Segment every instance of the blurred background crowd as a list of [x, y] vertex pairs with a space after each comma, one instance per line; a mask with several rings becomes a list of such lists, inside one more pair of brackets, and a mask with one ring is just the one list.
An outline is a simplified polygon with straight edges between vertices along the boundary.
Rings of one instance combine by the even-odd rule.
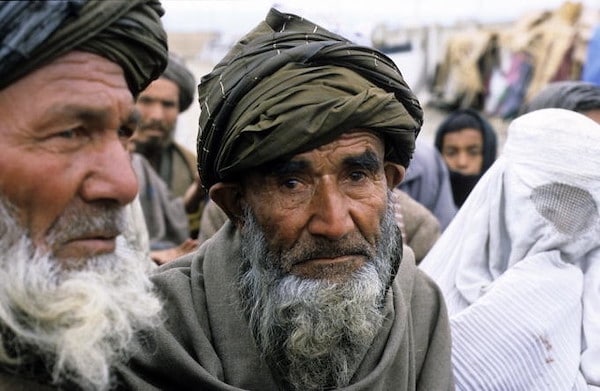
[[[374, 46], [389, 55], [398, 65], [411, 88], [416, 92], [425, 108], [426, 119], [420, 136], [433, 143], [435, 131], [448, 113], [457, 108], [472, 108], [483, 114], [499, 135], [498, 149], [502, 146], [509, 120], [516, 116], [518, 107], [552, 80], [584, 80], [600, 82], [600, 5], [592, 0], [575, 2], [565, 1], [492, 2], [483, 0], [464, 0], [456, 2], [429, 1], [409, 2], [374, 1], [367, 8], [363, 3], [338, 5], [327, 1], [300, 1], [274, 2], [266, 0], [241, 1], [237, 0], [202, 1], [167, 0], [162, 3], [166, 11], [163, 21], [168, 32], [170, 49], [181, 55], [198, 80], [211, 69], [227, 50], [273, 6], [286, 11], [303, 15], [362, 44]], [[192, 149], [196, 141], [199, 105], [194, 105], [180, 115], [175, 136], [178, 141]]]

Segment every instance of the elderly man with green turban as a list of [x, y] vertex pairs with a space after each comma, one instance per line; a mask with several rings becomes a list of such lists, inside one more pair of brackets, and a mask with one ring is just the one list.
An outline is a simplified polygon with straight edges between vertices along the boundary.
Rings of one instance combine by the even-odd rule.
[[67, 1], [0, 1], [0, 204], [0, 390], [107, 390], [116, 387], [114, 366], [130, 354], [132, 336], [139, 330], [153, 327], [159, 321], [160, 303], [147, 276], [151, 264], [127, 245], [123, 235], [129, 231], [126, 208], [137, 195], [137, 183], [127, 148], [127, 138], [135, 128], [139, 116], [135, 109], [134, 97], [164, 70], [167, 60], [167, 39], [160, 20], [163, 10], [159, 2], [151, 0], [102, 1], [71, 0]]
[[450, 360], [450, 337], [445, 306], [437, 286], [415, 267], [413, 252], [403, 246], [394, 215], [391, 191], [403, 179], [422, 120], [422, 109], [392, 60], [376, 50], [357, 45], [305, 19], [273, 9], [259, 25], [239, 41], [213, 71], [201, 80], [199, 91], [201, 109], [198, 152], [201, 183], [208, 188], [211, 198], [229, 215], [229, 221], [195, 253], [162, 267], [152, 278], [167, 301], [165, 326], [139, 337], [140, 351], [121, 372], [123, 380], [131, 389], [292, 390], [453, 390]]

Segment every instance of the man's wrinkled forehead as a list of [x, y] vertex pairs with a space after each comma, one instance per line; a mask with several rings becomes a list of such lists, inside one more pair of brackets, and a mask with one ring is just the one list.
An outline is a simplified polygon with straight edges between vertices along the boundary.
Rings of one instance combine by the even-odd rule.
[[[300, 154], [287, 159], [279, 159], [261, 166], [256, 169], [260, 174], [264, 175], [285, 176], [300, 172], [310, 171], [314, 171], [316, 168], [313, 162], [304, 154]], [[360, 153], [351, 154], [346, 156], [341, 159], [340, 164], [345, 167], [360, 167], [372, 172], [377, 172], [382, 165], [380, 157], [370, 148]]]
[[280, 157], [255, 168], [256, 171], [264, 175], [284, 175], [287, 173], [299, 172], [314, 169], [312, 159], [317, 156], [326, 159], [338, 150], [339, 148], [350, 147], [351, 149], [339, 156], [338, 164], [350, 167], [362, 167], [371, 171], [375, 171], [379, 169], [383, 163], [384, 157], [385, 145], [382, 136], [377, 132], [366, 129], [357, 128], [343, 133], [334, 140], [323, 144], [308, 151], [300, 152], [296, 154]]

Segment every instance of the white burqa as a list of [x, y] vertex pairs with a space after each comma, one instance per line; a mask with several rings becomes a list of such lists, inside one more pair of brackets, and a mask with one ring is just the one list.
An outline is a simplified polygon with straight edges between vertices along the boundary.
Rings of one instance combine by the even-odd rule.
[[453, 341], [452, 357], [457, 390], [532, 390], [559, 391], [600, 389], [600, 157], [600, 125], [581, 114], [561, 109], [543, 109], [522, 116], [511, 123], [502, 155], [480, 180], [454, 219], [419, 266], [438, 283], [444, 294], [450, 315]]

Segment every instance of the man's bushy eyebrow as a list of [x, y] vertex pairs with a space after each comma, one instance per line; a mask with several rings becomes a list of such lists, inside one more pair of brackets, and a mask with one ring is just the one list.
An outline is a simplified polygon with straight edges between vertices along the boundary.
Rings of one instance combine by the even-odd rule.
[[46, 115], [53, 114], [57, 116], [69, 117], [73, 117], [88, 121], [104, 121], [108, 118], [109, 114], [108, 109], [104, 108], [91, 108], [85, 105], [73, 104], [69, 104], [65, 105], [58, 105], [50, 107], [45, 114]]
[[[79, 118], [84, 121], [103, 123], [107, 122], [110, 116], [110, 110], [103, 108], [91, 108], [85, 105], [72, 104], [61, 106], [54, 106], [50, 108], [45, 115], [48, 116], [52, 114], [56, 116], [71, 117]], [[124, 119], [122, 119], [123, 123], [120, 125], [131, 127], [133, 130], [137, 126], [141, 118], [140, 113], [134, 106]]]
[[261, 166], [257, 169], [262, 175], [269, 176], [283, 176], [303, 171], [310, 167], [310, 163], [308, 161], [300, 159], [301, 160], [279, 160], [268, 163]]
[[349, 156], [344, 158], [343, 162], [345, 166], [352, 167], [360, 167], [367, 170], [371, 172], [375, 172], [379, 170], [381, 166], [380, 160], [376, 154], [372, 150], [368, 150], [363, 153], [355, 156]]
[[[256, 168], [257, 172], [263, 176], [282, 176], [291, 175], [309, 169], [311, 165], [309, 161], [302, 159], [281, 159], [264, 164]], [[376, 153], [370, 150], [368, 150], [360, 154], [345, 157], [342, 162], [346, 167], [358, 167], [373, 172], [377, 172], [381, 167], [381, 162]]]

